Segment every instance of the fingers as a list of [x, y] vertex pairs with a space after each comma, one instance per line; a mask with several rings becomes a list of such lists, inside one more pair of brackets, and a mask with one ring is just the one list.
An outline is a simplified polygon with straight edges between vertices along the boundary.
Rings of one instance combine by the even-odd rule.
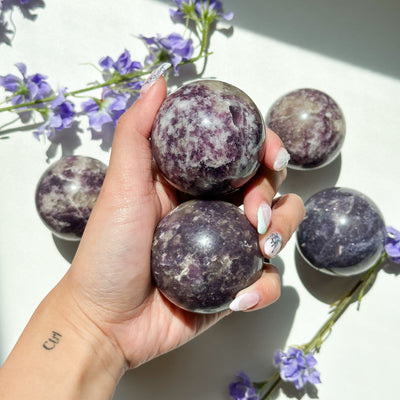
[[152, 158], [149, 137], [154, 119], [160, 107], [166, 96], [166, 81], [161, 77], [143, 94], [139, 98], [119, 119], [114, 136], [110, 162], [106, 179], [104, 185], [106, 187], [112, 185], [112, 192], [117, 193], [124, 199], [133, 193], [137, 196], [144, 195], [153, 189]]
[[266, 128], [266, 150], [264, 158], [264, 165], [265, 165], [272, 170], [277, 171], [281, 171], [285, 169], [289, 161], [290, 157], [281, 140], [278, 135], [268, 128]]
[[253, 311], [268, 306], [277, 300], [280, 296], [281, 286], [279, 273], [277, 268], [270, 264], [266, 264], [263, 271], [262, 275], [255, 283], [239, 292], [229, 307], [233, 311]]

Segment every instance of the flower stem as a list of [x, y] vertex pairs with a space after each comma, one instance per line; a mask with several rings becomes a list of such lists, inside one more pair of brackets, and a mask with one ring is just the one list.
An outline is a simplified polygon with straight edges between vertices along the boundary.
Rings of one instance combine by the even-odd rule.
[[[351, 302], [358, 293], [358, 302], [360, 303], [365, 292], [373, 280], [377, 275], [383, 263], [387, 257], [387, 253], [383, 252], [381, 256], [378, 260], [357, 282], [354, 286], [337, 301], [331, 315], [321, 327], [310, 341], [304, 345], [300, 347], [306, 354], [310, 352], [319, 351], [323, 342], [331, 331], [334, 325], [344, 313]], [[275, 391], [282, 380], [278, 370], [269, 380], [260, 385], [260, 394], [267, 385], [269, 390], [259, 400], [266, 400]]]

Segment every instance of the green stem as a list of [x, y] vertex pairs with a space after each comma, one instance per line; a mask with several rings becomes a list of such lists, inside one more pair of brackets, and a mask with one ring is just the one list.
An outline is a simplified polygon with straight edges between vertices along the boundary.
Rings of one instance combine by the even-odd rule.
[[[306, 354], [315, 351], [319, 351], [324, 340], [331, 331], [334, 325], [343, 314], [357, 293], [358, 295], [358, 302], [360, 302], [363, 295], [379, 271], [383, 263], [387, 257], [387, 253], [383, 252], [381, 256], [375, 264], [375, 265], [368, 270], [346, 294], [339, 299], [331, 315], [308, 343], [300, 347]], [[269, 386], [268, 390], [261, 400], [266, 400], [275, 391], [282, 380], [278, 370], [270, 380], [266, 381], [261, 387], [260, 391], [262, 391], [265, 386]]]

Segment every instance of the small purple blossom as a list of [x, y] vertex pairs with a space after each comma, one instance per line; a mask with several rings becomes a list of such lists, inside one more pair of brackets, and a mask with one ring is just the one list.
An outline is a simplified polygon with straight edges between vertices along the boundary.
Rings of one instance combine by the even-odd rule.
[[20, 104], [26, 102], [43, 99], [50, 96], [52, 93], [52, 89], [46, 80], [47, 77], [38, 73], [31, 75], [27, 75], [27, 69], [25, 63], [17, 63], [16, 66], [20, 73], [22, 78], [12, 74], [9, 74], [4, 76], [0, 76], [0, 86], [4, 86], [5, 90], [11, 92], [11, 101], [12, 105]]
[[118, 93], [108, 89], [104, 92], [102, 100], [90, 99], [82, 103], [82, 110], [88, 115], [90, 128], [97, 132], [101, 132], [103, 125], [109, 123], [113, 123], [115, 126], [120, 116], [124, 113], [128, 106], [129, 95], [127, 94]]
[[260, 400], [260, 399], [254, 386], [250, 379], [244, 372], [239, 372], [236, 377], [236, 380], [230, 384], [229, 389], [229, 393], [231, 398], [235, 400]]
[[107, 74], [106, 80], [110, 78], [115, 71], [121, 75], [125, 75], [132, 72], [136, 70], [140, 70], [142, 68], [142, 64], [137, 61], [133, 61], [129, 51], [125, 49], [123, 53], [119, 56], [117, 60], [115, 61], [109, 56], [104, 57], [99, 60], [99, 64], [103, 69], [103, 73]]
[[290, 347], [286, 353], [280, 350], [276, 350], [274, 357], [274, 365], [280, 367], [280, 375], [283, 381], [288, 381], [293, 383], [297, 389], [303, 388], [307, 382], [314, 384], [320, 383], [320, 373], [316, 370], [315, 366], [317, 362], [312, 353], [305, 355], [301, 349]]
[[390, 260], [396, 263], [400, 263], [400, 232], [394, 228], [388, 225], [387, 230], [387, 237], [385, 245], [385, 250]]
[[34, 136], [38, 138], [40, 134], [44, 134], [51, 139], [54, 137], [54, 132], [59, 131], [63, 129], [71, 127], [75, 116], [76, 115], [74, 105], [71, 101], [65, 99], [64, 95], [66, 91], [65, 89], [61, 89], [57, 96], [54, 100], [50, 102], [49, 108], [45, 111], [43, 111], [46, 115], [46, 121], [34, 132]]
[[146, 37], [142, 35], [139, 36], [147, 45], [150, 53], [146, 60], [146, 64], [150, 64], [155, 63], [169, 61], [173, 66], [176, 76], [178, 73], [178, 66], [181, 62], [189, 60], [193, 56], [194, 49], [192, 40], [183, 38], [179, 33], [172, 33], [164, 38], [159, 35], [152, 37]]
[[[178, 8], [177, 10], [170, 9], [170, 13], [171, 19], [175, 22], [185, 22], [185, 17], [190, 15], [191, 11], [195, 13], [197, 17], [200, 17], [203, 11], [207, 10], [207, 0], [174, 0]], [[233, 12], [225, 14], [223, 12], [223, 6], [221, 1], [217, 0], [209, 0], [208, 10], [208, 14], [214, 14], [214, 18], [230, 21], [234, 16]]]

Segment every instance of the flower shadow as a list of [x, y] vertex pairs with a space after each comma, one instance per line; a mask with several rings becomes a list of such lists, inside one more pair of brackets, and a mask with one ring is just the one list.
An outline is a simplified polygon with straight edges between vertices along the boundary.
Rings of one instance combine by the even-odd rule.
[[51, 142], [46, 152], [47, 160], [49, 162], [57, 156], [60, 146], [61, 148], [62, 157], [74, 154], [74, 151], [82, 144], [81, 139], [78, 135], [78, 132], [82, 132], [82, 130], [79, 126], [79, 122], [75, 121], [70, 127], [56, 132], [53, 138], [51, 138]]
[[299, 400], [303, 398], [304, 396], [308, 396], [305, 398], [312, 399], [318, 399], [318, 388], [314, 385], [307, 383], [306, 384], [302, 389], [296, 389], [292, 383], [288, 382], [284, 382], [281, 384], [281, 388], [287, 398], [295, 398]]
[[[34, 11], [40, 8], [44, 8], [45, 4], [43, 0], [31, 0], [22, 5], [21, 0], [3, 0], [2, 5], [2, 12], [0, 18], [0, 44], [3, 43], [8, 45], [12, 45], [12, 40], [16, 32], [16, 28], [14, 22], [12, 18], [12, 14], [15, 9], [19, 9], [24, 18], [34, 22], [38, 15]], [[13, 30], [8, 29], [9, 22], [13, 29]]]
[[[244, 370], [255, 380], [263, 380], [275, 371], [272, 361], [272, 355], [277, 348], [284, 348], [299, 304], [299, 295], [293, 287], [283, 285], [280, 299], [269, 307], [255, 312], [247, 313], [232, 313], [210, 329], [184, 346], [126, 373], [120, 382], [115, 393], [114, 400], [121, 400], [133, 397], [142, 399], [171, 398], [175, 400], [190, 400], [216, 399], [216, 393], [220, 399], [227, 399], [228, 387], [229, 383], [239, 370]], [[284, 266], [278, 256], [274, 261], [278, 268], [282, 271]]]

